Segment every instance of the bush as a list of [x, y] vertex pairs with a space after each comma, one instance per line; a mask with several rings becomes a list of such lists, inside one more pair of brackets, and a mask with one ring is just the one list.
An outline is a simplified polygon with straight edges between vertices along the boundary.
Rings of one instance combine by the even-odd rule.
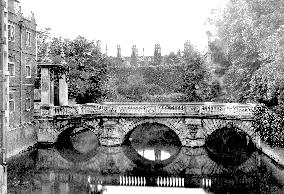
[[269, 109], [265, 106], [263, 104], [259, 104], [254, 110], [254, 117], [253, 126], [259, 134], [261, 139], [262, 140], [266, 142], [270, 145], [274, 147], [280, 147], [284, 148], [284, 134], [283, 127], [284, 123], [283, 119], [283, 115], [279, 114], [278, 114], [274, 111]]
[[163, 88], [158, 85], [154, 84], [152, 84], [148, 86], [148, 93], [151, 95], [160, 95], [164, 93]]

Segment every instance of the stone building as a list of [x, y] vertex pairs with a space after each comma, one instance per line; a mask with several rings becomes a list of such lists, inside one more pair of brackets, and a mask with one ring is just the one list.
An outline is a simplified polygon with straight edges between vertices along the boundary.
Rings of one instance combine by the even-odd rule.
[[8, 3], [8, 42], [8, 65], [10, 76], [9, 100], [10, 116], [11, 125], [17, 125], [28, 122], [33, 119], [34, 78], [36, 74], [36, 24], [34, 16], [26, 17], [22, 14], [17, 0], [9, 0]]
[[164, 63], [164, 59], [165, 57], [161, 55], [161, 48], [160, 44], [155, 44], [155, 46], [153, 56], [145, 56], [144, 53], [144, 47], [143, 50], [143, 54], [141, 55], [138, 54], [138, 49], [135, 44], [134, 46], [133, 44], [132, 49], [131, 56], [129, 57], [125, 57], [121, 56], [121, 48], [119, 44], [117, 47], [117, 57], [113, 59], [118, 67], [134, 67], [153, 66], [158, 66], [163, 64]]
[[135, 44], [134, 46], [133, 44], [132, 51], [130, 59], [130, 63], [132, 67], [133, 66], [136, 67], [137, 65], [138, 60], [137, 62], [138, 56], [138, 47], [137, 49]]
[[155, 44], [154, 55], [153, 64], [156, 66], [160, 65], [162, 61], [161, 51], [161, 47], [160, 44]]
[[36, 75], [37, 44], [36, 43], [36, 23], [34, 15], [24, 16], [19, 5], [19, 0], [8, 0], [8, 68], [10, 76], [9, 77], [9, 116], [10, 120], [9, 125], [9, 130], [7, 134], [7, 143], [17, 141], [18, 145], [8, 145], [8, 152], [12, 150], [14, 151], [17, 149], [16, 146], [20, 146], [24, 149], [27, 145], [21, 145], [21, 143], [26, 144], [28, 142], [21, 142], [21, 133], [22, 135], [24, 130], [27, 138], [29, 135], [33, 136], [34, 134], [33, 130], [25, 131], [25, 128], [32, 125], [34, 104], [34, 79]]

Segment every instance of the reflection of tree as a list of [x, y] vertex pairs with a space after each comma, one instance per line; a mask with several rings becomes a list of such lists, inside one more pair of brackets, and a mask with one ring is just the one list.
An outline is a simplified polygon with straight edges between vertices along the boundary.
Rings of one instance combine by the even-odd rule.
[[170, 129], [166, 126], [161, 124], [155, 123], [145, 123], [136, 127], [133, 131], [130, 137], [132, 140], [133, 146], [139, 146], [150, 147], [163, 145], [164, 146], [180, 146], [181, 144], [179, 138], [175, 133], [175, 132]]

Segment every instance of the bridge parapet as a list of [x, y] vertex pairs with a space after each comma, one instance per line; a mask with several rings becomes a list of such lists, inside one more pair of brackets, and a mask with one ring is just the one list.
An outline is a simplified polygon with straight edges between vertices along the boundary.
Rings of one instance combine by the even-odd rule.
[[59, 106], [41, 107], [40, 114], [39, 116], [45, 117], [62, 116], [98, 115], [107, 116], [109, 115], [118, 116], [172, 116], [214, 116], [234, 117], [245, 118], [253, 118], [253, 109], [255, 106], [255, 104], [224, 103], [209, 103], [205, 102], [203, 103], [105, 103], [99, 104], [93, 103], [87, 104], [83, 104], [72, 106]]

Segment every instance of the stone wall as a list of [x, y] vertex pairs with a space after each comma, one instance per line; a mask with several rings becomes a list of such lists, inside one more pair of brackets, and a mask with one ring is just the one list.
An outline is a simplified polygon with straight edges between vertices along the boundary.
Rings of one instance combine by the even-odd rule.
[[29, 125], [28, 125], [12, 129], [7, 132], [7, 156], [8, 160], [9, 158], [18, 154], [34, 146], [37, 142], [36, 128], [35, 125], [31, 124]]

